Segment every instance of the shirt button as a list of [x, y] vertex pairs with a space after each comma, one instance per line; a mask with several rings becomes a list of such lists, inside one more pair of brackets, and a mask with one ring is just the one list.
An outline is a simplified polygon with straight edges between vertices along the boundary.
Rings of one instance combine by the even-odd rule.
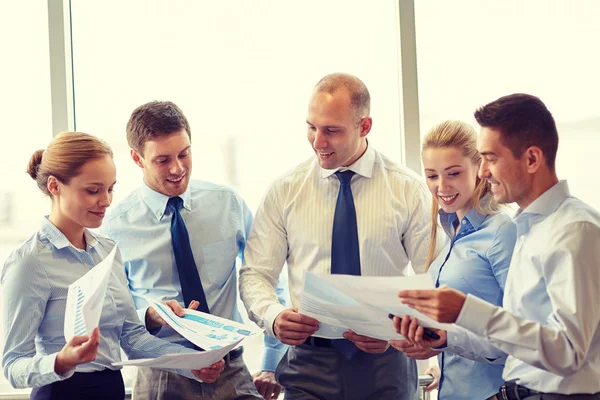
[[463, 223], [461, 224], [466, 224], [466, 220], [463, 219], [461, 222]]
[[162, 212], [159, 212], [158, 211], [157, 216], [161, 217], [159, 216], [162, 216]]
[[453, 340], [456, 341], [458, 340], [458, 337], [457, 336], [453, 336]]
[[523, 235], [521, 235], [520, 238], [521, 241], [524, 241], [525, 240], [525, 236]]

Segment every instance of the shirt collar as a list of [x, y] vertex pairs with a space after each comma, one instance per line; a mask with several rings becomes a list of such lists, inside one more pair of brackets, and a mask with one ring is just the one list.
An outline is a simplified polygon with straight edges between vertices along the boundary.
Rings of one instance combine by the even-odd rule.
[[566, 180], [561, 180], [545, 192], [524, 209], [519, 209], [516, 214], [516, 218], [524, 214], [537, 214], [545, 216], [548, 216], [557, 210], [560, 205], [570, 194], [568, 184]]
[[321, 168], [321, 178], [327, 178], [329, 177], [339, 170], [351, 170], [357, 174], [367, 178], [371, 178], [373, 171], [375, 160], [375, 151], [373, 147], [367, 142], [367, 148], [364, 154], [357, 160], [351, 165], [347, 167], [341, 167], [334, 169], [327, 169]]
[[[57, 249], [62, 249], [68, 247], [73, 247], [72, 245], [66, 237], [46, 216], [42, 221], [41, 234], [46, 237], [51, 244]], [[84, 228], [84, 235], [86, 243], [87, 249], [88, 250], [95, 247], [99, 243], [97, 238], [95, 234], [88, 230], [89, 229]]]
[[[440, 222], [442, 226], [446, 232], [454, 232], [454, 228], [453, 224], [458, 218], [456, 213], [447, 213], [440, 208], [438, 211], [440, 218]], [[485, 219], [487, 215], [477, 212], [473, 206], [464, 217], [471, 225], [475, 230], [479, 229], [479, 228]]]
[[[152, 189], [143, 181], [140, 192], [142, 198], [159, 222], [165, 214], [168, 201], [170, 197]], [[179, 196], [183, 201], [183, 206], [186, 210], [191, 211], [191, 192], [189, 184], [185, 192]]]

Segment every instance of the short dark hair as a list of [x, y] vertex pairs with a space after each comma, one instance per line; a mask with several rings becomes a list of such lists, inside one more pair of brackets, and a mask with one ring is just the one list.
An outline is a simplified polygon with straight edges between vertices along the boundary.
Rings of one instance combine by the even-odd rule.
[[319, 81], [315, 86], [315, 91], [320, 92], [332, 93], [341, 88], [345, 88], [350, 93], [351, 101], [351, 105], [354, 112], [355, 120], [358, 122], [362, 117], [369, 116], [370, 112], [370, 94], [365, 84], [358, 77], [345, 73], [333, 73], [327, 75], [319, 80]]
[[544, 154], [547, 166], [554, 171], [559, 138], [554, 118], [543, 102], [538, 97], [521, 93], [517, 93], [502, 97], [476, 110], [474, 114], [475, 118], [481, 127], [496, 129], [501, 135], [501, 139], [504, 145], [509, 148], [515, 157], [520, 158], [528, 147], [535, 146], [539, 147]]
[[143, 155], [144, 146], [146, 142], [160, 136], [166, 136], [179, 131], [185, 129], [191, 141], [191, 130], [187, 119], [179, 107], [170, 101], [153, 101], [142, 105], [134, 110], [127, 124], [126, 131], [129, 146], [139, 153]]

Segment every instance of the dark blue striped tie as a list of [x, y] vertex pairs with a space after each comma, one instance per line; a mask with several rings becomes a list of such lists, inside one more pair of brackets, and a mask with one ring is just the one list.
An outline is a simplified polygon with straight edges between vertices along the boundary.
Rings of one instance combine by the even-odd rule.
[[196, 300], [200, 302], [199, 311], [210, 313], [209, 309], [197, 268], [194, 259], [187, 230], [183, 219], [180, 212], [183, 201], [180, 197], [171, 197], [168, 201], [168, 206], [172, 212], [171, 228], [172, 244], [184, 300], [185, 307], [188, 307], [192, 300]]
[[[334, 217], [332, 236], [331, 273], [336, 274], [361, 275], [359, 246], [356, 213], [350, 183], [355, 172], [348, 170], [343, 172], [339, 171], [336, 174], [340, 182], [340, 187], [338, 195]], [[358, 352], [358, 348], [350, 341], [345, 339], [333, 340], [333, 345], [349, 360]]]

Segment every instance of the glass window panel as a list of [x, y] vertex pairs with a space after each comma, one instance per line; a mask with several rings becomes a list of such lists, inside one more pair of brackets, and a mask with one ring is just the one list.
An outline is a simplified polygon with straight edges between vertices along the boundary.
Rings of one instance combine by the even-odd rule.
[[558, 126], [560, 141], [557, 159], [557, 171], [559, 178], [568, 180], [572, 194], [600, 210], [600, 199], [596, 193], [595, 173], [600, 167], [600, 159], [596, 154], [600, 144], [600, 114], [596, 99], [600, 86], [597, 76], [600, 69], [600, 60], [593, 50], [600, 41], [600, 27], [596, 21], [600, 11], [600, 3], [592, 0], [572, 1], [567, 0], [497, 1], [465, 0], [450, 2], [436, 0], [424, 2], [415, 2], [421, 129], [422, 136], [435, 124], [446, 119], [462, 119], [478, 127], [472, 115], [476, 108], [504, 95], [517, 92], [530, 93], [541, 98], [553, 114]]
[[[50, 202], [39, 190], [36, 184], [26, 173], [26, 168], [30, 158], [35, 150], [44, 148], [52, 138], [50, 91], [49, 39], [48, 30], [47, 2], [28, 0], [24, 1], [3, 3], [0, 18], [0, 34], [3, 54], [7, 55], [0, 68], [0, 85], [2, 92], [0, 99], [0, 110], [2, 110], [2, 130], [4, 137], [4, 143], [0, 148], [0, 180], [4, 183], [0, 189], [0, 261], [2, 266], [10, 253], [22, 242], [39, 229], [42, 217], [50, 212]], [[26, 392], [30, 390], [14, 390], [4, 378], [4, 374], [0, 374], [0, 394]], [[4, 341], [0, 338], [0, 352]]]
[[[72, 2], [75, 87], [77, 129], [101, 136], [113, 146], [118, 172], [115, 202], [122, 198], [141, 182], [141, 172], [130, 159], [125, 136], [125, 125], [134, 108], [150, 100], [171, 100], [180, 106], [190, 121], [193, 144], [194, 177], [232, 185], [236, 188], [254, 211], [271, 181], [313, 154], [305, 138], [308, 98], [315, 83], [328, 72], [342, 71], [352, 73], [364, 80], [371, 92], [374, 127], [370, 135], [371, 142], [391, 158], [400, 161], [400, 135], [397, 13], [395, 1], [344, 0], [289, 2], [272, 0], [184, 1], [137, 0], [133, 1], [104, 0]], [[259, 368], [260, 344], [246, 345], [245, 358], [251, 371]]]

